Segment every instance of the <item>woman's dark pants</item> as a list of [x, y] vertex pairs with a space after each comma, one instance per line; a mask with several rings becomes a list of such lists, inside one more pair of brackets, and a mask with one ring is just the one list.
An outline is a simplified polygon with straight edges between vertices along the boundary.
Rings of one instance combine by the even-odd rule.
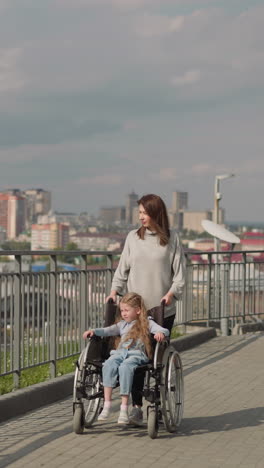
[[[133, 406], [137, 405], [138, 406], [142, 406], [143, 402], [143, 398], [142, 398], [144, 383], [145, 376], [145, 372], [141, 372], [137, 374], [134, 377], [132, 388], [132, 398]], [[175, 315], [173, 315], [164, 319], [164, 323], [163, 327], [169, 329], [170, 333], [174, 323]]]

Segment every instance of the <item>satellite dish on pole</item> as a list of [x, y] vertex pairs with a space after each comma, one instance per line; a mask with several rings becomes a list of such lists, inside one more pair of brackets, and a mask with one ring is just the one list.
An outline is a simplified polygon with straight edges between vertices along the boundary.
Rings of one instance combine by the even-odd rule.
[[213, 236], [219, 239], [232, 244], [232, 250], [236, 244], [240, 243], [240, 238], [222, 226], [209, 220], [203, 220], [201, 223], [204, 230]]

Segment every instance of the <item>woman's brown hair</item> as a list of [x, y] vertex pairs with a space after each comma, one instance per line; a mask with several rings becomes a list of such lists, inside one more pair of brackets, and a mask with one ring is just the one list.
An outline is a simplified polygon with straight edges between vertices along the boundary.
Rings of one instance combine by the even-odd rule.
[[149, 329], [149, 323], [147, 311], [143, 300], [141, 296], [133, 292], [128, 293], [121, 299], [120, 304], [126, 304], [133, 308], [138, 308], [140, 311], [134, 324], [129, 332], [125, 337], [125, 341], [132, 340], [129, 346], [129, 349], [139, 339], [143, 342], [145, 347], [147, 356], [151, 359], [153, 354]]
[[[170, 236], [169, 221], [166, 206], [162, 199], [158, 196], [154, 194], [148, 194], [143, 196], [137, 201], [138, 205], [142, 205], [144, 208], [147, 214], [151, 219], [152, 225], [156, 232], [159, 237], [160, 245], [164, 246], [168, 244]], [[142, 226], [138, 229], [137, 233], [140, 239], [144, 239], [145, 235], [146, 227]]]

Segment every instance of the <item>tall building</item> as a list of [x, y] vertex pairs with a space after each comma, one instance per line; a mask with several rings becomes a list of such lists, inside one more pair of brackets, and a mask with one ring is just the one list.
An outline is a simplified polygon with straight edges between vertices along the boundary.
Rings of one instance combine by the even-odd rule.
[[49, 224], [33, 224], [31, 228], [31, 250], [52, 250], [56, 248], [64, 249], [69, 242], [69, 226], [61, 223], [53, 223]]
[[188, 210], [188, 192], [173, 191], [172, 196], [172, 206], [170, 210], [168, 212], [170, 224], [172, 227], [176, 227], [179, 231], [183, 229], [183, 216], [184, 210]]
[[126, 223], [129, 224], [133, 224], [133, 211], [136, 206], [137, 208], [138, 195], [133, 191], [132, 193], [128, 194], [126, 204]]
[[172, 206], [171, 211], [173, 212], [177, 212], [180, 210], [187, 210], [188, 208], [188, 192], [184, 192], [176, 191], [172, 193]]
[[14, 239], [21, 233], [25, 230], [26, 216], [26, 200], [24, 194], [20, 190], [16, 189], [11, 189], [0, 193], [0, 226], [6, 231], [7, 239]]
[[208, 220], [212, 220], [212, 211], [208, 210], [204, 210], [202, 211], [184, 211], [183, 214], [183, 228], [188, 230], [192, 230], [197, 232], [200, 233], [204, 231], [204, 229], [202, 226], [201, 222], [206, 219]]
[[121, 222], [125, 220], [125, 207], [123, 206], [103, 206], [105, 207], [101, 207], [100, 211], [100, 215], [99, 215], [101, 220], [106, 223], [110, 223]]
[[48, 214], [51, 209], [51, 192], [39, 188], [37, 189], [28, 189], [24, 191], [25, 196], [27, 200], [27, 225], [30, 226], [32, 224], [37, 222], [37, 217], [40, 215], [44, 215]]

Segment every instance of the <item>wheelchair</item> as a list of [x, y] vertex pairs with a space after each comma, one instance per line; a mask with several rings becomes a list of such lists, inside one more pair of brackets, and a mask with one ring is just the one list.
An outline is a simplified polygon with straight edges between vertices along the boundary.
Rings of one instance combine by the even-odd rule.
[[[157, 438], [160, 421], [164, 423], [166, 430], [171, 433], [176, 432], [182, 420], [184, 404], [184, 388], [182, 362], [179, 353], [169, 344], [169, 340], [155, 342], [154, 355], [151, 363], [139, 366], [134, 373], [145, 372], [143, 396], [148, 403], [147, 408], [147, 424], [148, 434], [152, 439]], [[104, 395], [102, 381], [102, 370], [103, 362], [108, 358], [111, 347], [111, 338], [92, 336], [81, 353], [76, 365], [73, 390], [73, 431], [77, 434], [83, 433], [84, 429], [92, 426], [102, 409]], [[117, 306], [111, 299], [106, 305], [104, 327], [112, 325], [115, 321]], [[160, 306], [147, 311], [159, 325], [163, 326], [164, 316], [164, 303]]]

